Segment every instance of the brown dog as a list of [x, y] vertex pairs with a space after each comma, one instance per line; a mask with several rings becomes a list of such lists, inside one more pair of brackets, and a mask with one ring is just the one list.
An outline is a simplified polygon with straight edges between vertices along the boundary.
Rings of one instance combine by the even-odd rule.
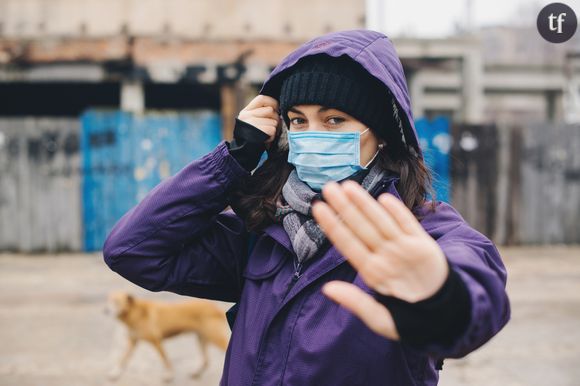
[[225, 351], [228, 344], [228, 327], [224, 311], [210, 301], [198, 299], [177, 303], [169, 303], [139, 299], [123, 291], [114, 291], [109, 294], [107, 309], [128, 327], [128, 343], [127, 348], [119, 363], [109, 372], [109, 378], [115, 380], [122, 374], [139, 340], [144, 340], [152, 344], [161, 357], [166, 371], [163, 379], [170, 382], [173, 378], [173, 368], [162, 346], [163, 339], [187, 332], [195, 333], [198, 337], [203, 357], [201, 367], [193, 373], [191, 377], [199, 377], [208, 366], [207, 344], [211, 343]]

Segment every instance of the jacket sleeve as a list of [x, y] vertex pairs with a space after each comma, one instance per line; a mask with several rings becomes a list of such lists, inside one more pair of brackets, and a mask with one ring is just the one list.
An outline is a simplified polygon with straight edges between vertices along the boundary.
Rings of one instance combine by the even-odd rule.
[[441, 358], [457, 358], [465, 356], [485, 343], [504, 327], [510, 317], [510, 303], [505, 289], [507, 277], [507, 273], [498, 250], [492, 241], [469, 225], [453, 207], [445, 203], [439, 202], [435, 213], [427, 215], [421, 222], [426, 231], [434, 238], [443, 251], [452, 269], [459, 275], [466, 287], [471, 306], [469, 322], [463, 333], [457, 335], [453, 341], [446, 345], [440, 344], [427, 345], [424, 349], [432, 355]]
[[237, 118], [235, 119], [234, 134], [233, 132], [234, 138], [229, 147], [229, 152], [238, 162], [242, 166], [247, 170], [251, 172], [258, 164], [263, 153], [266, 149], [265, 142], [270, 136], [256, 127]]
[[246, 262], [248, 235], [242, 220], [230, 210], [224, 211], [228, 204], [228, 196], [241, 180], [251, 175], [229, 154], [227, 142], [222, 140], [214, 150], [202, 157], [191, 162], [176, 174], [157, 185], [142, 201], [123, 216], [115, 225], [107, 237], [103, 247], [104, 260], [111, 269], [135, 284], [152, 291], [169, 291], [184, 295], [227, 301], [238, 301], [241, 289], [241, 272]]

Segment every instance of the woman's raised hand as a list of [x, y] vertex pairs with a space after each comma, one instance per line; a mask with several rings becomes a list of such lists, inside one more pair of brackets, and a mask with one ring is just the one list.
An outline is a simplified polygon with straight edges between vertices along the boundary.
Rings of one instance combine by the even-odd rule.
[[280, 121], [278, 113], [278, 101], [271, 97], [264, 95], [258, 95], [238, 114], [238, 119], [254, 126], [270, 136], [265, 142], [267, 147], [274, 139], [276, 135], [276, 129]]
[[[385, 193], [379, 196], [377, 201], [356, 182], [348, 180], [342, 183], [330, 182], [323, 187], [322, 193], [326, 202], [318, 201], [313, 204], [312, 211], [313, 216], [329, 239], [358, 272], [366, 284], [380, 294], [393, 296], [411, 303], [426, 299], [436, 293], [446, 280], [449, 268], [443, 252], [436, 242], [423, 228], [411, 212], [401, 201], [391, 194]], [[370, 328], [377, 333], [391, 339], [400, 339], [391, 314], [387, 308], [361, 289], [353, 284], [341, 281], [331, 281], [323, 286], [323, 293], [355, 314]]]

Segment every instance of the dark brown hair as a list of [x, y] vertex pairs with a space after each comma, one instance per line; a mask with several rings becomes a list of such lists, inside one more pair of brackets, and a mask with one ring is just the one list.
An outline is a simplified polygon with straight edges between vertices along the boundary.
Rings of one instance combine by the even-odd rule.
[[[268, 158], [251, 176], [242, 182], [240, 187], [232, 195], [230, 199], [230, 207], [245, 221], [247, 229], [251, 231], [261, 230], [275, 221], [276, 202], [288, 177], [294, 166], [288, 163], [288, 149], [280, 145], [279, 134], [268, 151]], [[435, 211], [435, 194], [432, 187], [432, 174], [422, 158], [418, 157], [415, 152], [401, 151], [401, 144], [391, 145], [395, 141], [387, 141], [386, 145], [379, 151], [378, 158], [379, 165], [384, 169], [393, 171], [401, 177], [395, 186], [405, 205], [412, 210], [417, 219], [421, 219], [416, 209], [423, 207], [426, 201], [426, 195], [430, 194], [432, 198], [429, 209]], [[287, 129], [282, 128], [279, 132]]]

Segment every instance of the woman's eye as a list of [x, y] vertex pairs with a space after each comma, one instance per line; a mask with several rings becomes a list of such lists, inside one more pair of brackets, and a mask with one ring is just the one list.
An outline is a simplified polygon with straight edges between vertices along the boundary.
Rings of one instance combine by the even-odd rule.
[[338, 117], [332, 117], [328, 119], [328, 123], [329, 123], [333, 125], [337, 125], [344, 122], [345, 120], [344, 118]]
[[292, 125], [299, 125], [304, 123], [304, 120], [301, 118], [293, 118], [289, 120]]

